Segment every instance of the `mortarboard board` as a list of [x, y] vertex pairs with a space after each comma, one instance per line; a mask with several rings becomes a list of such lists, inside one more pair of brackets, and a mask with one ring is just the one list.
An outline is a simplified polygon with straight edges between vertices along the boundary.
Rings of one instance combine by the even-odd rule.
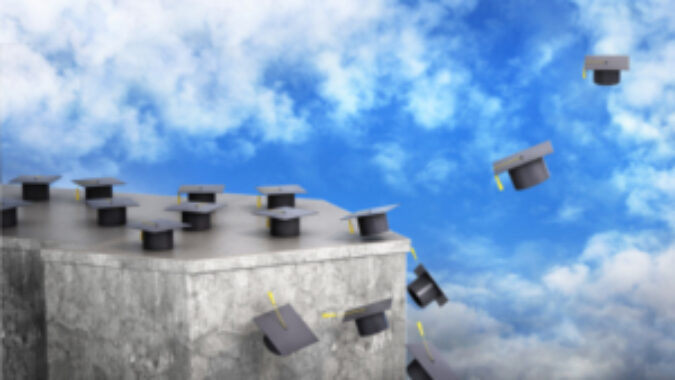
[[119, 197], [121, 198], [96, 199], [85, 201], [88, 206], [97, 210], [98, 226], [118, 226], [126, 224], [126, 208], [140, 206], [137, 202], [130, 198]]
[[306, 216], [312, 215], [318, 213], [315, 211], [307, 210], [289, 207], [281, 207], [267, 210], [258, 210], [254, 211], [254, 214], [262, 216], [266, 216], [271, 219], [270, 228], [270, 232], [272, 236], [281, 237], [288, 237], [299, 236], [300, 232], [300, 218]]
[[407, 288], [408, 292], [418, 306], [424, 308], [431, 302], [435, 300], [440, 307], [447, 302], [447, 298], [442, 290], [435, 281], [422, 264], [419, 264], [414, 271], [417, 276], [417, 279], [410, 283]]
[[280, 185], [260, 186], [256, 188], [261, 194], [267, 195], [267, 208], [272, 209], [280, 207], [295, 207], [295, 194], [306, 193], [306, 190], [300, 186], [292, 184], [293, 185]]
[[62, 177], [59, 175], [21, 175], [11, 180], [10, 183], [18, 184], [22, 184], [22, 197], [24, 200], [35, 201], [39, 201], [48, 200], [50, 197], [49, 188], [50, 184]]
[[407, 374], [413, 380], [457, 380], [458, 378], [447, 363], [443, 360], [441, 352], [434, 346], [427, 342], [429, 350], [422, 344], [407, 344], [406, 347], [413, 357], [413, 359], [407, 367]]
[[392, 302], [392, 298], [387, 299], [346, 311], [342, 322], [355, 321], [360, 336], [362, 337], [372, 335], [381, 332], [388, 328], [388, 322], [386, 316], [385, 311], [391, 308]]
[[73, 180], [73, 182], [85, 188], [85, 200], [105, 198], [112, 198], [113, 194], [112, 186], [117, 185], [121, 185], [126, 183], [118, 179], [110, 177], [102, 177], [100, 178], [93, 178]]
[[184, 193], [188, 193], [188, 201], [193, 202], [203, 202], [216, 203], [216, 194], [224, 192], [225, 185], [220, 185], [214, 184], [212, 185], [184, 185], [180, 186], [178, 192], [179, 194]]
[[142, 232], [143, 248], [146, 250], [167, 250], [173, 248], [173, 230], [175, 229], [187, 227], [187, 224], [170, 220], [160, 219], [154, 219], [156, 220], [141, 222], [129, 222], [128, 227], [135, 229], [140, 229]]
[[190, 226], [189, 227], [185, 227], [184, 230], [193, 231], [207, 230], [211, 228], [211, 214], [215, 211], [225, 206], [224, 204], [193, 202], [187, 202], [170, 206], [165, 209], [167, 211], [177, 211], [182, 213], [182, 221]]
[[1, 228], [8, 228], [13, 227], [17, 225], [17, 208], [20, 207], [30, 205], [30, 203], [22, 200], [10, 199], [1, 199], [0, 204], [2, 212], [2, 221]]
[[254, 318], [254, 323], [264, 332], [264, 343], [269, 350], [277, 355], [285, 356], [317, 342], [318, 338], [314, 334], [293, 308], [291, 305], [287, 304], [277, 309], [284, 320], [285, 326], [282, 324], [274, 310], [265, 313]]
[[584, 72], [587, 70], [594, 70], [594, 83], [601, 85], [617, 85], [620, 81], [620, 70], [629, 70], [629, 57], [624, 55], [609, 55], [605, 56], [585, 56]]
[[355, 218], [357, 219], [361, 236], [367, 237], [379, 234], [389, 230], [386, 213], [395, 208], [398, 207], [398, 204], [384, 206], [358, 211], [341, 218], [341, 220], [345, 220]]
[[550, 141], [546, 141], [517, 153], [494, 162], [493, 165], [494, 174], [497, 175], [508, 170], [509, 175], [514, 185], [517, 190], [523, 190], [538, 184], [549, 178], [550, 174], [544, 161], [543, 156], [553, 153], [553, 149]]

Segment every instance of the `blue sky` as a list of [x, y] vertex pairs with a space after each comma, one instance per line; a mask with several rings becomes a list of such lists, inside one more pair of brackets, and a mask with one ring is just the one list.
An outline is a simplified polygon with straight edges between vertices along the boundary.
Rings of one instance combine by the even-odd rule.
[[[402, 205], [389, 216], [393, 229], [411, 238], [421, 259], [442, 282], [451, 300], [444, 308], [410, 309], [409, 321], [423, 320], [431, 339], [463, 378], [478, 379], [664, 379], [675, 375], [675, 243], [675, 143], [675, 0], [461, 1], [358, 1], [216, 2], [50, 1], [7, 1], [0, 13], [2, 104], [2, 181], [21, 173], [62, 173], [64, 186], [77, 177], [115, 175], [127, 181], [129, 191], [171, 194], [182, 183], [225, 183], [229, 192], [253, 193], [256, 184], [301, 183], [310, 194], [351, 210], [391, 203]], [[504, 174], [505, 191], [499, 193], [491, 173], [491, 161], [545, 140], [551, 140], [556, 151], [546, 159], [552, 177], [540, 186], [517, 193]], [[600, 87], [580, 77], [585, 54], [630, 54], [631, 68], [616, 87]]]

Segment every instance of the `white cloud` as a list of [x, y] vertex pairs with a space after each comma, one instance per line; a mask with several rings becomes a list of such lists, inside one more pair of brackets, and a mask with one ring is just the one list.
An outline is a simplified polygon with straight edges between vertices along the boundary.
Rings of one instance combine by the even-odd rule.
[[389, 142], [391, 143], [381, 143], [374, 146], [375, 154], [372, 159], [372, 163], [382, 171], [385, 181], [390, 184], [399, 188], [407, 186], [405, 173], [404, 172], [404, 167], [408, 159], [408, 155], [401, 145], [397, 143]]
[[457, 163], [441, 157], [437, 157], [432, 159], [431, 159], [417, 175], [416, 179], [419, 184], [426, 187], [433, 192], [439, 192], [448, 179], [452, 172], [454, 172], [457, 168]]
[[571, 203], [567, 201], [562, 204], [558, 210], [556, 220], [562, 222], [573, 222], [578, 220], [583, 214], [585, 210], [581, 205]]

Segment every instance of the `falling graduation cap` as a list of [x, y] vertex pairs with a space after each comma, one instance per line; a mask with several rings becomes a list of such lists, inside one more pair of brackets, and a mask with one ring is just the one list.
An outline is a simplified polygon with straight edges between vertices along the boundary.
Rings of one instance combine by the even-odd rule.
[[388, 328], [388, 322], [385, 311], [391, 308], [392, 302], [392, 298], [387, 299], [345, 311], [343, 322], [355, 321], [359, 334], [361, 337], [373, 335], [385, 330]]
[[2, 210], [2, 221], [1, 228], [8, 228], [13, 227], [17, 225], [17, 208], [25, 206], [30, 205], [30, 203], [22, 200], [12, 199], [0, 199], [0, 207]]
[[594, 83], [601, 85], [617, 85], [620, 81], [620, 70], [629, 70], [630, 61], [628, 56], [622, 55], [608, 55], [604, 56], [585, 56], [584, 73], [584, 79], [586, 70], [593, 70], [594, 74]]
[[316, 211], [287, 207], [280, 207], [278, 208], [263, 210], [255, 210], [254, 214], [262, 216], [266, 216], [271, 219], [270, 228], [270, 235], [278, 237], [290, 237], [299, 236], [300, 232], [300, 218], [318, 213]]
[[87, 200], [105, 198], [112, 198], [113, 194], [113, 189], [111, 188], [115, 185], [122, 185], [126, 183], [118, 179], [110, 177], [102, 177], [100, 178], [93, 178], [73, 180], [73, 182], [85, 188], [85, 199]]
[[143, 248], [146, 250], [151, 250], [155, 251], [172, 249], [174, 245], [173, 240], [173, 230], [189, 226], [187, 224], [170, 220], [162, 219], [155, 219], [155, 220], [143, 222], [130, 222], [128, 226], [134, 229], [138, 229], [142, 231]]
[[190, 226], [183, 229], [185, 230], [190, 231], [196, 231], [207, 230], [211, 228], [211, 214], [226, 205], [224, 204], [194, 202], [187, 202], [170, 206], [165, 209], [167, 211], [174, 211], [181, 212], [182, 216], [182, 221]]
[[507, 170], [516, 190], [522, 190], [534, 186], [548, 179], [550, 175], [544, 160], [543, 156], [553, 153], [553, 149], [550, 141], [546, 141], [517, 153], [494, 162], [493, 169], [495, 176]]
[[391, 205], [384, 206], [358, 211], [341, 218], [341, 220], [346, 220], [356, 218], [359, 226], [360, 235], [364, 237], [368, 237], [383, 233], [389, 230], [387, 216], [387, 212], [399, 206], [397, 204], [393, 204]]
[[427, 347], [423, 344], [407, 344], [406, 347], [413, 357], [413, 359], [407, 367], [407, 374], [413, 380], [457, 380], [458, 378], [447, 363], [443, 360], [441, 352], [434, 346], [427, 342]]
[[261, 194], [267, 195], [267, 208], [272, 209], [280, 207], [295, 207], [295, 194], [306, 193], [306, 190], [300, 186], [295, 184], [291, 184], [289, 185], [280, 185], [260, 186], [256, 188]]
[[136, 207], [140, 205], [137, 202], [129, 198], [119, 197], [121, 198], [95, 199], [89, 200], [85, 203], [90, 207], [97, 210], [97, 222], [99, 226], [118, 226], [126, 224], [127, 216], [126, 211], [127, 207]]
[[184, 185], [180, 186], [178, 192], [179, 194], [186, 193], [188, 194], [188, 201], [193, 202], [201, 202], [216, 203], [216, 194], [224, 192], [225, 185], [212, 184], [210, 185]]
[[415, 268], [414, 273], [418, 276], [415, 280], [409, 284], [407, 288], [408, 292], [418, 306], [424, 308], [430, 303], [435, 300], [439, 306], [444, 305], [448, 300], [444, 293], [433, 278], [422, 264], [420, 264]]
[[59, 175], [21, 175], [11, 180], [10, 183], [18, 184], [22, 184], [22, 199], [30, 201], [42, 201], [50, 199], [49, 185], [62, 177]]
[[254, 323], [264, 332], [264, 344], [270, 351], [277, 355], [286, 356], [301, 349], [317, 342], [318, 339], [307, 325], [289, 303], [277, 309], [267, 312], [254, 318]]

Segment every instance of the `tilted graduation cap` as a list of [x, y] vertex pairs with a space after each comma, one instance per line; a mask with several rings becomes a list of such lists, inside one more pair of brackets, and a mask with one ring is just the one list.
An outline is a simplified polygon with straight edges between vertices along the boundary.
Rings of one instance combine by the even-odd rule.
[[254, 318], [254, 323], [264, 332], [264, 344], [270, 351], [277, 355], [285, 356], [317, 342], [318, 339], [307, 325], [289, 303], [278, 309], [284, 324], [283, 325], [275, 310], [267, 312]]
[[85, 188], [85, 200], [105, 198], [112, 198], [113, 194], [112, 186], [125, 184], [124, 182], [118, 179], [110, 177], [103, 177], [99, 178], [93, 178], [73, 180], [73, 182]]
[[178, 192], [179, 194], [186, 193], [188, 194], [188, 201], [193, 202], [203, 202], [216, 203], [216, 194], [224, 192], [225, 185], [212, 184], [210, 185], [184, 185], [180, 186]]
[[419, 264], [414, 271], [417, 276], [417, 279], [410, 283], [407, 288], [408, 292], [418, 306], [424, 308], [430, 303], [435, 300], [440, 307], [447, 302], [447, 298], [442, 290], [435, 281], [422, 264]]
[[270, 209], [287, 206], [288, 207], [295, 207], [295, 194], [306, 193], [306, 190], [298, 185], [292, 184], [290, 185], [280, 185], [260, 186], [256, 188], [261, 194], [267, 195], [267, 208]]
[[287, 207], [281, 207], [267, 210], [258, 210], [254, 211], [254, 214], [269, 217], [271, 221], [270, 226], [270, 232], [272, 236], [281, 237], [288, 237], [299, 236], [300, 232], [300, 218], [318, 213], [316, 211]]
[[630, 61], [628, 56], [622, 55], [606, 55], [602, 56], [585, 56], [584, 75], [586, 70], [594, 70], [594, 83], [601, 85], [617, 85], [620, 81], [620, 70], [629, 70]]
[[546, 141], [517, 153], [494, 162], [493, 165], [494, 174], [497, 175], [507, 170], [516, 190], [522, 190], [534, 186], [548, 179], [550, 175], [543, 157], [554, 152], [550, 141]]
[[167, 250], [173, 248], [173, 230], [176, 229], [187, 227], [187, 224], [170, 220], [162, 219], [156, 219], [151, 221], [141, 222], [129, 222], [128, 227], [135, 229], [140, 229], [142, 232], [143, 248], [146, 250]]
[[391, 308], [392, 302], [392, 298], [387, 299], [346, 311], [342, 322], [355, 321], [360, 336], [362, 337], [375, 334], [385, 330], [388, 328], [388, 322], [385, 311]]
[[22, 197], [24, 200], [35, 201], [49, 200], [50, 196], [49, 188], [50, 184], [62, 177], [59, 175], [21, 175], [11, 180], [10, 183], [18, 184], [22, 184]]
[[211, 214], [226, 205], [224, 204], [193, 202], [184, 202], [184, 203], [172, 205], [166, 208], [166, 211], [174, 211], [181, 212], [182, 222], [189, 224], [189, 227], [185, 227], [184, 230], [191, 231], [196, 231], [207, 230], [211, 228]]
[[0, 204], [2, 212], [2, 228], [8, 228], [13, 227], [17, 225], [17, 208], [20, 207], [30, 205], [30, 203], [22, 200], [12, 199], [0, 199]]
[[97, 210], [97, 222], [99, 226], [118, 226], [126, 224], [127, 217], [126, 212], [127, 207], [135, 207], [140, 205], [137, 202], [130, 198], [121, 197], [119, 198], [98, 199], [88, 200], [86, 203], [88, 206]]
[[429, 351], [425, 348], [424, 344], [407, 344], [406, 347], [413, 357], [413, 359], [407, 367], [407, 374], [413, 380], [458, 380], [458, 378], [447, 363], [443, 360], [441, 352], [431, 344], [427, 342]]
[[390, 205], [379, 207], [358, 211], [341, 218], [341, 220], [344, 220], [356, 218], [358, 222], [359, 230], [361, 236], [367, 237], [383, 233], [389, 230], [388, 222], [386, 213], [399, 206], [397, 204]]

